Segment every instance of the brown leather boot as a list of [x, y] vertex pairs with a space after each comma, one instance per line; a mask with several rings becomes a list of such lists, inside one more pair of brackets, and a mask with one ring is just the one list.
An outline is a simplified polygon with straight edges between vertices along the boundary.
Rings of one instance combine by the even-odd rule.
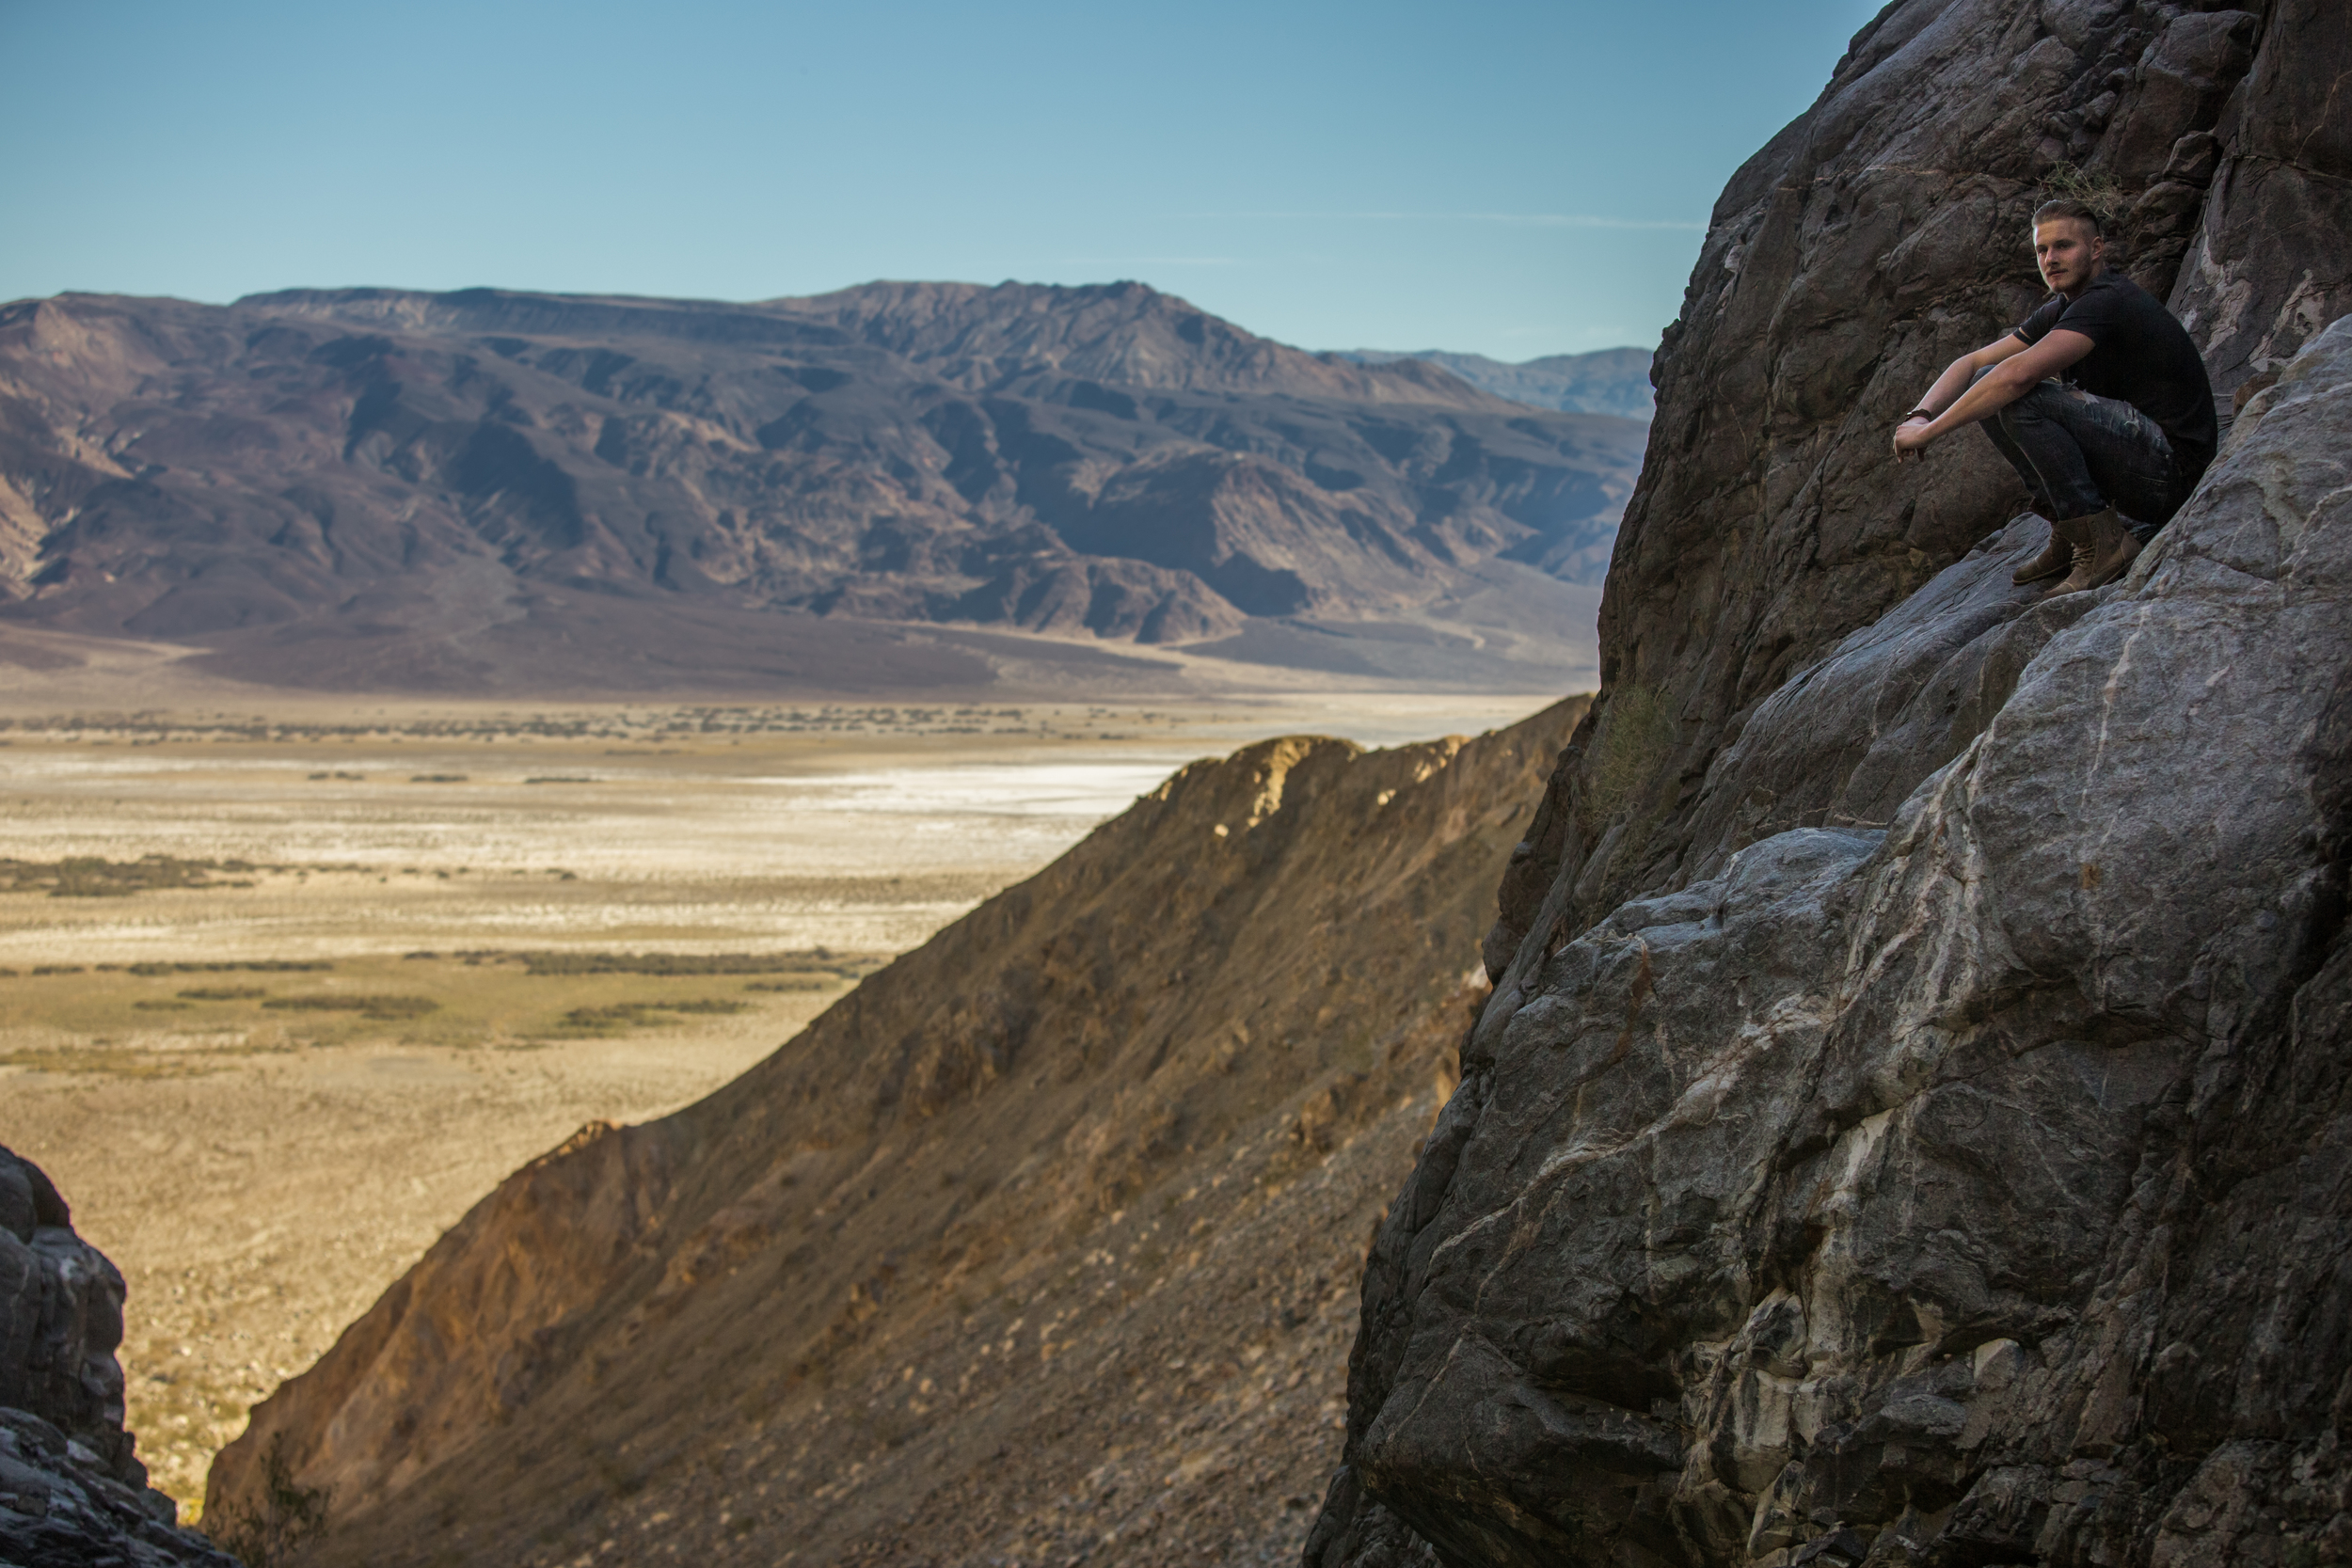
[[2053, 526], [2055, 534], [2063, 534], [2072, 550], [2072, 569], [2066, 578], [2049, 592], [2049, 596], [2090, 590], [2114, 581], [2126, 571], [2140, 550], [2140, 543], [2123, 525], [2117, 512], [2111, 507]]
[[2044, 549], [2031, 561], [2019, 567], [2012, 575], [2012, 584], [2021, 586], [2069, 571], [2073, 562], [2073, 549], [2062, 534], [2058, 525], [2053, 522], [2049, 538]]

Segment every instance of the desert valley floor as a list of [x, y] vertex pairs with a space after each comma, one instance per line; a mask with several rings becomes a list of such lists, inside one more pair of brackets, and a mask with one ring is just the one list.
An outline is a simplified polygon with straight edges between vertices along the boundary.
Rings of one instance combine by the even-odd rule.
[[765, 1054], [874, 968], [1051, 859], [1181, 764], [1271, 734], [1319, 731], [1375, 745], [1502, 725], [1543, 705], [1524, 695], [1248, 697], [1151, 708], [1060, 704], [474, 705], [312, 700], [60, 712], [28, 680], [8, 695], [0, 757], [0, 1140], [45, 1166], [73, 1204], [75, 1224], [128, 1279], [129, 1419], [156, 1483], [193, 1508], [213, 1452], [242, 1429], [246, 1406], [310, 1363], [448, 1227], [507, 1173], [591, 1120], [641, 1121], [700, 1097]]

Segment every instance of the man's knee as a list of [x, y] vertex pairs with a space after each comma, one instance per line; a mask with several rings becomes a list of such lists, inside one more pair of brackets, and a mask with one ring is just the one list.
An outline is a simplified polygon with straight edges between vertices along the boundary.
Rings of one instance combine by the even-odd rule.
[[1995, 412], [1993, 419], [2003, 430], [2013, 432], [2023, 424], [2039, 420], [2046, 415], [2053, 401], [2064, 395], [2064, 388], [2057, 380], [2044, 380], [2037, 383]]
[[[2023, 401], [2023, 397], [1996, 409], [1986, 422], [1989, 435], [1994, 427], [2006, 431], [2011, 427], [2013, 412]], [[1985, 366], [1976, 370], [1971, 379], [1971, 387], [1994, 372], [1994, 366]], [[2026, 396], [2030, 397], [2033, 389], [2029, 389]]]

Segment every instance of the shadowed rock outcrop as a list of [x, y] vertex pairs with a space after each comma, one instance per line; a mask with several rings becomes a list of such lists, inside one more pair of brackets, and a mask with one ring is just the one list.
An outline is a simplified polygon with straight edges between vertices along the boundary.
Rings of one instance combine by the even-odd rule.
[[[1732, 182], [1666, 358], [1653, 448], [1606, 590], [1603, 690], [1506, 877], [1487, 955], [1498, 987], [1464, 1053], [1464, 1079], [1373, 1249], [1352, 1371], [1347, 1454], [1305, 1553], [1317, 1568], [1401, 1564], [2320, 1564], [2352, 1552], [2352, 1480], [2338, 1445], [2352, 1372], [2352, 951], [2343, 926], [2352, 785], [2352, 322], [2338, 322], [2352, 193], [2340, 175], [2352, 49], [2343, 9], [1912, 3], [1866, 28], [1820, 102]], [[1967, 436], [1915, 470], [1886, 461], [1886, 432], [1939, 364], [2017, 317], [2004, 292], [2040, 173], [2064, 157], [2122, 192], [2126, 265], [2170, 296], [2242, 410], [2204, 483], [2118, 586], [2050, 602], [2008, 582], [2043, 526], [2006, 513], [2005, 480]], [[2248, 226], [2237, 204], [2256, 184], [2304, 204], [2300, 222]]]
[[147, 1485], [132, 1434], [123, 1429], [123, 1374], [114, 1353], [121, 1340], [125, 1285], [111, 1262], [73, 1233], [69, 1207], [39, 1167], [0, 1147], [0, 1561], [33, 1568], [233, 1568], [233, 1562], [196, 1533], [176, 1528], [176, 1504]]

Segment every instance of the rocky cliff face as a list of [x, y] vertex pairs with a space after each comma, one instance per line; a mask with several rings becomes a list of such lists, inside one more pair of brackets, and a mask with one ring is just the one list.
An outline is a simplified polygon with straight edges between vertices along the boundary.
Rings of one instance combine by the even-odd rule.
[[[1821, 100], [1733, 180], [1661, 365], [1660, 415], [1603, 610], [1606, 688], [1515, 859], [1487, 951], [1498, 987], [1464, 1053], [1464, 1079], [1374, 1246], [1351, 1375], [1347, 1453], [1306, 1551], [1310, 1563], [2321, 1563], [2352, 1553], [2352, 1480], [2338, 1448], [2352, 1375], [2352, 1124], [2341, 1088], [2352, 1044], [2344, 879], [2352, 700], [2352, 322], [2322, 327], [2350, 307], [2352, 14], [2299, 0], [2251, 9], [1910, 1], [1865, 29]], [[2127, 265], [2190, 323], [2223, 390], [2251, 394], [2198, 495], [2114, 588], [2045, 603], [2007, 576], [2045, 536], [1976, 443], [1936, 449], [1924, 474], [1885, 461], [1886, 431], [1945, 359], [2000, 332], [2023, 304], [2025, 216], [2060, 159], [2121, 192]]]
[[[2121, 213], [2114, 254], [2191, 327], [2224, 397], [2278, 367], [2352, 304], [2352, 135], [2341, 83], [2352, 40], [2344, 8], [2316, 0], [2281, 0], [2265, 10], [2213, 10], [2106, 1], [1906, 0], [1860, 33], [1820, 102], [1737, 173], [1719, 202], [1684, 304], [1657, 357], [1661, 404], [1643, 476], [1615, 550], [1601, 610], [1604, 690], [1577, 768], [1503, 913], [1514, 944], [1564, 869], [1574, 870], [1556, 917], [1581, 930], [1631, 894], [1711, 870], [1694, 823], [1714, 764], [1766, 699], [1851, 632], [1870, 625], [2018, 512], [2025, 496], [1987, 443], [1963, 436], [1936, 448], [1925, 471], [1886, 462], [1887, 430], [1948, 360], [2007, 331], [2042, 296], [2021, 234], [2053, 182], [2097, 191]], [[1756, 831], [1821, 819], [1758, 800], [1748, 806]]]
[[233, 1568], [232, 1561], [193, 1532], [176, 1528], [176, 1504], [147, 1485], [132, 1435], [123, 1429], [123, 1374], [114, 1354], [123, 1335], [124, 1281], [110, 1261], [73, 1233], [68, 1205], [39, 1167], [0, 1147], [0, 1561], [54, 1568], [126, 1564], [134, 1568]]
[[1365, 1241], [1451, 1084], [1462, 1026], [1486, 984], [1474, 957], [1493, 881], [1584, 701], [1576, 698], [1503, 733], [1367, 753], [1338, 740], [1287, 738], [1189, 768], [1049, 867], [874, 976], [756, 1069], [700, 1105], [645, 1127], [594, 1128], [513, 1177], [454, 1228], [310, 1370], [281, 1387], [214, 1465], [206, 1512], [252, 1510], [276, 1445], [297, 1489], [333, 1490], [330, 1533], [306, 1562], [781, 1562], [1059, 1561], [1088, 1552], [1132, 1563], [1287, 1558], [1336, 1453], [1342, 1377]]
[[[230, 307], [74, 295], [0, 307], [0, 611], [29, 625], [198, 643], [236, 673], [373, 688], [681, 684], [984, 685], [976, 647], [882, 631], [876, 623], [955, 625], [1121, 643], [1223, 645], [1262, 621], [1414, 623], [1504, 594], [1565, 604], [1598, 578], [1639, 460], [1641, 430], [1628, 420], [1537, 411], [1489, 397], [1425, 364], [1368, 368], [1273, 344], [1150, 289], [878, 284], [816, 298], [752, 304], [358, 290], [258, 295]], [[1417, 639], [1492, 684], [1496, 656], [1439, 628]], [[1229, 652], [1263, 658], [1284, 645], [1263, 639]]]

